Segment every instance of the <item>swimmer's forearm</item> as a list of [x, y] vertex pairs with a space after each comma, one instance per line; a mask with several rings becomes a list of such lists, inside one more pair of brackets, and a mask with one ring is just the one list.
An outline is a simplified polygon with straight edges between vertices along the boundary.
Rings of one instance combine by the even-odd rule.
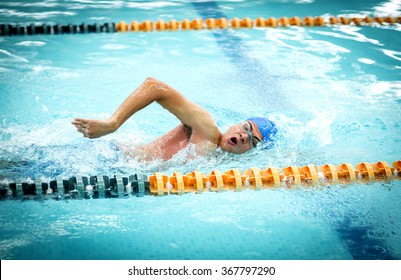
[[165, 84], [155, 79], [151, 78], [147, 78], [133, 93], [128, 96], [125, 100], [117, 109], [113, 114], [110, 119], [113, 127], [116, 130], [129, 118], [134, 114], [149, 105], [155, 101], [159, 102], [163, 105], [163, 100], [168, 98], [172, 98], [172, 95], [179, 93], [172, 90]]
[[126, 99], [117, 109], [110, 118], [103, 120], [92, 120], [76, 118], [72, 123], [77, 129], [80, 132], [86, 137], [91, 138], [98, 138], [116, 131], [126, 120], [138, 111], [155, 101], [159, 102], [165, 108], [181, 95], [180, 94], [165, 84], [152, 78], [148, 78], [129, 96]]

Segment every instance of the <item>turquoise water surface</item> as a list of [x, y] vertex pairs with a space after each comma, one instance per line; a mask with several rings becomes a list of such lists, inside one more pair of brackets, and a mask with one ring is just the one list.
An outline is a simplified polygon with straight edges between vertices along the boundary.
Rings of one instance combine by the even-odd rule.
[[[212, 169], [226, 170], [237, 168], [243, 171], [251, 167], [316, 165], [386, 161], [390, 163], [401, 159], [401, 72], [400, 28], [399, 24], [368, 27], [340, 26], [173, 32], [16, 36], [0, 38], [0, 181], [6, 184], [16, 179], [49, 181], [58, 176], [131, 174], [160, 172], [169, 175], [176, 171], [186, 173], [196, 169], [208, 175]], [[326, 187], [195, 194], [178, 196], [88, 200], [0, 200], [0, 259], [401, 259], [401, 181], [396, 181]], [[166, 162], [144, 163], [115, 151], [109, 143], [115, 141], [134, 146], [148, 142], [177, 125], [177, 120], [155, 103], [130, 118], [118, 132], [96, 140], [83, 139], [70, 123], [74, 117], [95, 118], [107, 117], [149, 75], [166, 82], [211, 112], [222, 131], [249, 116], [267, 116], [276, 122], [279, 128], [274, 148], [267, 150], [255, 150], [243, 155], [230, 155], [217, 151], [207, 157], [188, 159], [187, 150]], [[80, 23], [182, 19], [222, 17], [341, 16], [401, 15], [401, 1], [293, 1], [117, 1], [86, 1], [0, 2], [0, 23]]]

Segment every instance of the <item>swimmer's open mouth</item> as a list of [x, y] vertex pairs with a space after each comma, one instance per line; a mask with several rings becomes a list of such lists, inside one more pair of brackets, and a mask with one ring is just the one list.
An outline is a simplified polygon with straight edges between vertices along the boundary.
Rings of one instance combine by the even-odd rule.
[[235, 137], [231, 137], [230, 140], [230, 144], [234, 145], [234, 146], [238, 144], [238, 139]]

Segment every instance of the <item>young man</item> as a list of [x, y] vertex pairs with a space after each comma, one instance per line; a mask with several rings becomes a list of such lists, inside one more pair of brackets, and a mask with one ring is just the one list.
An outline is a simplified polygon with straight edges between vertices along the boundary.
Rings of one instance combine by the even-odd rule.
[[147, 78], [117, 109], [110, 118], [103, 120], [92, 120], [77, 118], [71, 123], [86, 137], [91, 138], [97, 138], [116, 131], [127, 119], [137, 112], [155, 101], [177, 117], [182, 123], [164, 135], [145, 145], [138, 150], [141, 154], [150, 159], [155, 157], [167, 160], [173, 157], [176, 153], [185, 148], [190, 144], [194, 145], [197, 154], [203, 155], [219, 147], [226, 152], [241, 154], [246, 152], [256, 147], [261, 141], [270, 142], [277, 131], [275, 124], [269, 120], [264, 118], [252, 118], [231, 127], [223, 135], [218, 129], [212, 116], [203, 108], [187, 99], [181, 94], [166, 84], [153, 78]]

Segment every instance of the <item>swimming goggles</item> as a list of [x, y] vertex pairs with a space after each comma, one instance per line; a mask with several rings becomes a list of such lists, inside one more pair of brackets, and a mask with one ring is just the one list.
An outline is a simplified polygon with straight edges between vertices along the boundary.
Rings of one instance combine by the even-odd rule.
[[246, 122], [242, 122], [240, 125], [240, 129], [245, 132], [249, 135], [249, 141], [251, 148], [256, 148], [257, 144], [260, 143], [260, 140], [255, 137], [254, 138], [251, 132], [252, 130], [252, 126], [247, 120]]

